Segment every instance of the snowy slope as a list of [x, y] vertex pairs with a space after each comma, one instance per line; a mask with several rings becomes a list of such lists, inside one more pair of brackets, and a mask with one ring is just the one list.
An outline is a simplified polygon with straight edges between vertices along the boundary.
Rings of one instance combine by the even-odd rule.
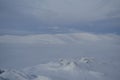
[[[0, 80], [118, 80], [120, 79], [119, 76], [120, 73], [119, 70], [115, 69], [115, 65], [110, 65], [109, 63], [105, 62], [101, 62], [94, 58], [90, 57], [82, 57], [79, 59], [60, 59], [59, 61], [46, 63], [47, 64], [40, 64], [40, 65], [27, 68], [23, 69], [22, 71], [10, 70], [6, 70], [2, 73], [0, 75]], [[116, 74], [118, 75], [115, 75]]]
[[27, 75], [22, 72], [15, 70], [5, 70], [4, 72], [0, 74], [0, 80], [28, 80], [29, 79]]

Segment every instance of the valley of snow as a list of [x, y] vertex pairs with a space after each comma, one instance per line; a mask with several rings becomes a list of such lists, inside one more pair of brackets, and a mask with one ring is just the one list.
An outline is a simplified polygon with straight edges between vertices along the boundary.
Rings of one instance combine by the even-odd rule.
[[16, 36], [6, 35], [0, 36], [0, 42], [1, 46], [0, 47], [1, 51], [0, 58], [0, 80], [120, 80], [120, 51], [120, 36], [115, 34], [102, 34], [82, 33], [73, 33], [69, 34], [46, 34], [34, 35]]

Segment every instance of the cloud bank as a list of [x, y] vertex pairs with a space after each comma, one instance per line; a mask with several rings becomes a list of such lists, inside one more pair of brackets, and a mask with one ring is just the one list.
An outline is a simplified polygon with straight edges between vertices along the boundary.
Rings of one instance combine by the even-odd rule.
[[[28, 66], [28, 65], [31, 66], [41, 63], [48, 62], [48, 61], [57, 59], [62, 58], [76, 58], [82, 56], [97, 56], [98, 60], [99, 59], [101, 55], [103, 58], [106, 57], [105, 60], [109, 57], [114, 57], [115, 60], [119, 61], [120, 53], [119, 55], [120, 49], [120, 35], [112, 34], [96, 34], [84, 32], [82, 33], [75, 33], [57, 34], [46, 34], [28, 35], [21, 36], [15, 35], [4, 35], [0, 36], [0, 52], [1, 50], [0, 57], [0, 66], [4, 68], [22, 68]], [[110, 63], [112, 63], [111, 61]]]
[[0, 36], [0, 43], [6, 43], [21, 44], [19, 43], [28, 44], [76, 44], [80, 43], [78, 44], [87, 43], [92, 43], [90, 42], [95, 43], [103, 42], [106, 43], [120, 43], [120, 36], [115, 34], [105, 34], [101, 35], [103, 34], [97, 34], [87, 33], [83, 32], [85, 33], [74, 33], [58, 34], [47, 34], [31, 35], [18, 36], [12, 35], [6, 35]]

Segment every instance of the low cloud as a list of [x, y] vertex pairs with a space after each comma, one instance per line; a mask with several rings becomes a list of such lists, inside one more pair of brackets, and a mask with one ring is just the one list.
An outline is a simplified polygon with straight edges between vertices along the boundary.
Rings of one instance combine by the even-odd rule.
[[0, 36], [0, 52], [1, 50], [0, 57], [0, 66], [4, 68], [7, 67], [15, 68], [19, 68], [24, 67], [30, 65], [34, 65], [48, 61], [61, 58], [74, 58], [82, 56], [93, 56], [91, 57], [97, 56], [98, 60], [100, 57], [100, 56], [108, 58], [108, 56], [113, 57], [118, 61], [119, 61], [120, 54], [119, 56], [120, 48], [120, 35], [112, 34], [96, 34], [84, 32], [82, 33], [75, 33], [57, 34], [47, 34], [29, 35], [20, 36], [16, 35], [4, 35]]
[[114, 43], [120, 43], [120, 36], [115, 34], [98, 34], [88, 33], [82, 32], [84, 33], [80, 32], [82, 33], [74, 33], [58, 34], [45, 34], [29, 35], [20, 36], [16, 35], [18, 36], [12, 35], [6, 35], [0, 36], [0, 43], [10, 43], [17, 44], [21, 43], [26, 44], [82, 44], [86, 43], [84, 44], [89, 43], [111, 43], [109, 44]]

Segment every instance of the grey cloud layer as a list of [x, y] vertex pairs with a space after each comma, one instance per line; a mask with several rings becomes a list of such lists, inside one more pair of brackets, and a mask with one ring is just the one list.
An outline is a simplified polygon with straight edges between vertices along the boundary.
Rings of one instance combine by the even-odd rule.
[[0, 36], [0, 43], [4, 43], [5, 44], [9, 43], [10, 45], [10, 43], [17, 44], [23, 43], [24, 44], [41, 44], [39, 45], [46, 44], [82, 44], [95, 43], [99, 44], [100, 43], [111, 43], [109, 44], [114, 43], [112, 44], [120, 43], [120, 37], [119, 35], [111, 34], [107, 34], [101, 35], [103, 34], [99, 35], [101, 34], [84, 33], [72, 33], [68, 34], [48, 34], [32, 35], [20, 36], [6, 35]]
[[[119, 6], [120, 2], [119, 0], [1, 0], [0, 3], [0, 34], [16, 34], [43, 33], [52, 32], [52, 30], [51, 30], [47, 28], [53, 26], [51, 27], [57, 26], [61, 27], [61, 32], [69, 32], [68, 28], [69, 29], [72, 31], [78, 30], [79, 32], [79, 29], [85, 31], [83, 30], [89, 31], [89, 30], [89, 21], [91, 26], [92, 24], [92, 30], [90, 30], [91, 31], [95, 30], [96, 32], [101, 31], [101, 32], [104, 31], [103, 27], [104, 27], [106, 32], [110, 30], [110, 32], [119, 32], [118, 29], [120, 19], [120, 10]], [[112, 25], [112, 28], [109, 29], [109, 25], [111, 27]], [[115, 29], [114, 30], [114, 31], [111, 30]], [[101, 22], [96, 22], [99, 21]], [[55, 30], [53, 31], [54, 32], [55, 32]]]
[[69, 34], [48, 34], [30, 35], [23, 36], [13, 35], [6, 35], [0, 36], [0, 52], [1, 50], [0, 57], [0, 66], [4, 68], [14, 68], [19, 68], [24, 67], [30, 65], [32, 66], [40, 63], [56, 59], [63, 58], [74, 58], [82, 56], [90, 56], [92, 57], [96, 55], [99, 60], [100, 56], [106, 57], [105, 60], [106, 61], [108, 57], [108, 56], [113, 57], [117, 56], [116, 60], [119, 61], [120, 53], [119, 55], [120, 49], [120, 35], [112, 34], [101, 34], [83, 33], [71, 33]]
[[[107, 19], [115, 17], [120, 17], [119, 13], [120, 13], [119, 5], [120, 1], [118, 0], [113, 0], [115, 1], [111, 0], [46, 0], [42, 1], [35, 1], [33, 4], [32, 1], [31, 2], [32, 4], [28, 4], [28, 5], [24, 7], [26, 7], [25, 11], [22, 12], [26, 12], [24, 13], [29, 14], [37, 17], [41, 20], [49, 23], [64, 23], [73, 22], [71, 23], [82, 21], [92, 21], [104, 19]], [[26, 8], [29, 6], [31, 8]], [[30, 1], [28, 2], [30, 3]]]
[[76, 22], [76, 21], [78, 22], [82, 20], [83, 21], [92, 21], [96, 20], [105, 19], [111, 18], [120, 17], [119, 12], [120, 14], [120, 10], [119, 7], [120, 1], [118, 0], [87, 0], [43, 0], [45, 1], [41, 0], [42, 1], [38, 0], [35, 1], [31, 0], [25, 0], [18, 1], [20, 0], [15, 0], [9, 1], [5, 0], [4, 3], [6, 3], [5, 5], [12, 8], [12, 9], [16, 9], [19, 13], [26, 15], [30, 15], [35, 17], [44, 22], [44, 21], [48, 23], [53, 23], [51, 24], [57, 23]]

